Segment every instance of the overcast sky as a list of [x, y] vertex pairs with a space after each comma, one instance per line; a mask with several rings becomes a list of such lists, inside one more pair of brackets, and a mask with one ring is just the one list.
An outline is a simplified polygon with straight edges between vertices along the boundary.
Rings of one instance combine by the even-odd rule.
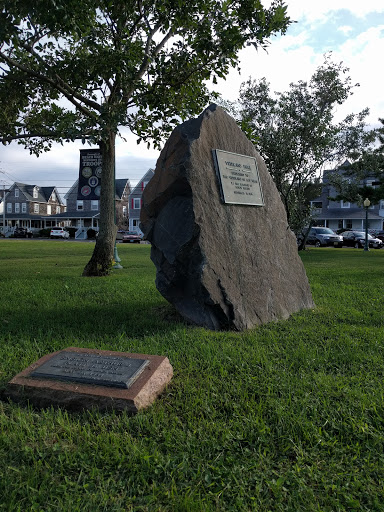
[[[379, 117], [384, 117], [384, 106], [382, 57], [384, 53], [384, 0], [286, 0], [289, 16], [297, 22], [292, 25], [285, 36], [272, 38], [267, 52], [249, 47], [241, 53], [241, 76], [235, 70], [230, 73], [225, 81], [220, 81], [216, 88], [225, 99], [236, 100], [241, 83], [250, 77], [258, 79], [264, 77], [271, 83], [272, 91], [286, 91], [290, 83], [309, 79], [317, 67], [322, 63], [324, 52], [332, 51], [334, 62], [342, 61], [350, 70], [350, 75], [354, 83], [360, 84], [351, 98], [336, 112], [338, 117], [357, 112], [368, 106], [370, 110], [369, 122], [376, 126]], [[77, 142], [63, 145], [55, 145], [53, 149], [37, 158], [15, 143], [5, 147], [0, 145], [0, 172], [0, 185], [17, 181], [42, 186], [55, 184], [62, 196], [78, 177], [79, 149], [89, 147]], [[135, 137], [127, 133], [126, 141], [118, 140], [116, 151], [116, 178], [129, 178], [133, 186], [150, 167], [155, 168], [158, 151], [147, 149], [146, 145], [137, 145]], [[263, 4], [268, 5], [268, 1], [264, 0]]]

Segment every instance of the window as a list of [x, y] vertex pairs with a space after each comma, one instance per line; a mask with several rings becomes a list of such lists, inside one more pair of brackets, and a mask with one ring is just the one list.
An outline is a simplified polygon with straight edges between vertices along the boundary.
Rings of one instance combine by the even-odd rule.
[[92, 200], [91, 203], [91, 210], [96, 211], [99, 209], [99, 201], [97, 200]]
[[7, 203], [7, 213], [12, 213], [12, 205], [11, 203]]
[[33, 198], [36, 198], [34, 199], [38, 198], [38, 189], [39, 191], [38, 187], [34, 187], [33, 192]]
[[52, 211], [51, 213], [51, 205], [47, 205], [47, 215], [51, 215]]
[[60, 206], [56, 206], [56, 214], [60, 214]]
[[27, 205], [26, 203], [22, 203], [22, 213], [26, 213], [27, 211]]
[[382, 209], [384, 209], [384, 200], [380, 200], [380, 204], [379, 208]]
[[344, 228], [343, 224], [343, 220], [341, 219], [339, 219], [338, 222], [338, 229], [342, 229]]
[[83, 210], [84, 208], [84, 204], [83, 200], [77, 200], [77, 210]]
[[56, 200], [56, 195], [54, 191], [53, 193], [52, 191], [51, 200], [55, 202]]
[[20, 203], [15, 203], [15, 213], [20, 213]]
[[375, 189], [376, 188], [380, 185], [380, 181], [379, 181], [375, 179], [368, 179], [366, 182], [366, 186], [371, 187]]
[[352, 220], [347, 219], [345, 222], [347, 224], [345, 225], [346, 229], [352, 229]]
[[127, 206], [123, 206], [122, 210], [123, 212], [123, 217], [127, 217], [128, 215], [128, 211]]
[[341, 200], [341, 208], [350, 208], [350, 202], [348, 202]]
[[34, 203], [34, 213], [39, 213], [39, 205], [38, 203]]
[[19, 196], [19, 189], [15, 188], [14, 192], [15, 198], [18, 198]]
[[141, 207], [141, 199], [139, 198], [134, 198], [133, 201], [133, 209], [140, 209]]

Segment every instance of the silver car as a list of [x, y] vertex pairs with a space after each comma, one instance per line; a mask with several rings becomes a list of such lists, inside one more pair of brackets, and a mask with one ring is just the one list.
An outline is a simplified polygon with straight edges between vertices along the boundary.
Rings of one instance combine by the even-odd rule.
[[68, 231], [61, 227], [55, 227], [51, 229], [50, 234], [50, 238], [57, 238], [68, 239], [70, 235]]
[[332, 229], [325, 227], [312, 227], [307, 238], [307, 244], [313, 244], [317, 247], [332, 246], [341, 248], [343, 244], [343, 237], [335, 233]]

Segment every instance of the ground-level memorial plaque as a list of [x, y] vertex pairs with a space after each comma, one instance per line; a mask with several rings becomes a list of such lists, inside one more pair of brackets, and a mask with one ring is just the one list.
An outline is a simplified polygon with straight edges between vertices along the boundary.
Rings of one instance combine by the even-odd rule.
[[144, 190], [141, 214], [141, 226], [146, 239], [152, 244], [151, 257], [157, 269], [156, 285], [161, 294], [190, 322], [215, 330], [226, 329], [244, 330], [271, 321], [288, 318], [292, 313], [314, 306], [306, 274], [297, 250], [296, 239], [288, 225], [285, 209], [275, 185], [262, 159], [235, 121], [220, 107], [211, 104], [198, 118], [182, 123], [174, 130], [159, 156], [154, 175]]
[[163, 390], [172, 377], [173, 371], [168, 359], [162, 356], [114, 352], [71, 347], [66, 349], [43, 357], [20, 373], [9, 382], [5, 394], [15, 400], [22, 400], [26, 399], [35, 405], [42, 407], [53, 405], [77, 410], [90, 408], [126, 410], [133, 413], [150, 405]]

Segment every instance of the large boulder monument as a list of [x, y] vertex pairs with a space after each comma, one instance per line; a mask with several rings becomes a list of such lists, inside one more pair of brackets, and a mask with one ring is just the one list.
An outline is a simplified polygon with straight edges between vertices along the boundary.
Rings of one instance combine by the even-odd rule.
[[307, 277], [297, 249], [296, 238], [289, 228], [285, 210], [276, 187], [261, 157], [233, 119], [221, 108], [212, 104], [197, 118], [183, 123], [174, 130], [164, 147], [157, 162], [154, 176], [144, 190], [141, 214], [141, 225], [145, 238], [151, 242], [151, 258], [157, 268], [156, 287], [184, 318], [193, 323], [213, 330], [232, 329], [239, 331], [272, 321], [288, 318], [292, 313], [314, 306]]

